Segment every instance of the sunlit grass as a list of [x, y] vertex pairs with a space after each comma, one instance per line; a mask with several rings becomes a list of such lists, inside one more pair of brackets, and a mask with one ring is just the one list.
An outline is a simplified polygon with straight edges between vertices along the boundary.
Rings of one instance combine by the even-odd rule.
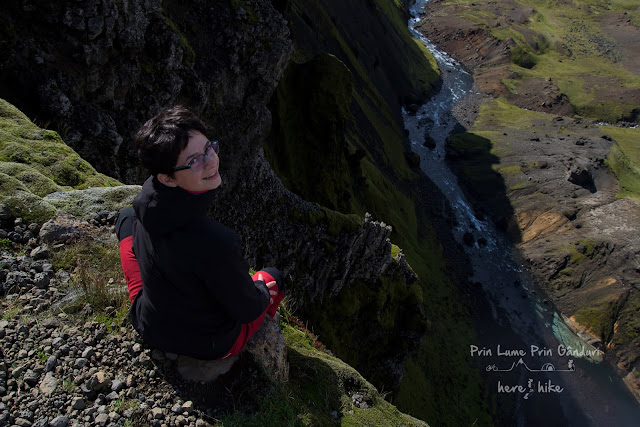
[[615, 140], [607, 159], [607, 164], [614, 172], [620, 182], [621, 190], [618, 196], [632, 196], [640, 198], [640, 128], [631, 129], [608, 126], [600, 126], [601, 130]]

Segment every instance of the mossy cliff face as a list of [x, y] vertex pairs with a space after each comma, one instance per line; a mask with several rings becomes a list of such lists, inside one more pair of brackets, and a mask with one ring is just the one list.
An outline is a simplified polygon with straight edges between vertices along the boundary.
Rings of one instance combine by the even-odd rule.
[[[358, 4], [330, 1], [287, 1], [278, 6], [288, 20], [295, 47], [290, 62], [270, 104], [273, 117], [272, 131], [265, 150], [270, 163], [287, 187], [304, 198], [341, 211], [362, 215], [366, 212], [392, 226], [391, 241], [401, 247], [419, 280], [409, 282], [391, 274], [372, 282], [355, 280], [339, 294], [327, 293], [321, 301], [311, 300], [300, 309], [323, 342], [377, 385], [393, 392], [393, 398], [400, 408], [422, 418], [453, 425], [473, 422], [476, 417], [486, 421], [487, 411], [465, 353], [472, 338], [458, 288], [467, 273], [463, 252], [450, 235], [449, 210], [438, 189], [410, 164], [399, 104], [420, 100], [438, 85], [438, 76], [430, 58], [411, 37], [407, 29], [407, 15], [402, 3], [391, 1], [371, 1]], [[463, 393], [448, 393], [444, 390], [465, 388]], [[455, 412], [446, 408], [464, 408]]]

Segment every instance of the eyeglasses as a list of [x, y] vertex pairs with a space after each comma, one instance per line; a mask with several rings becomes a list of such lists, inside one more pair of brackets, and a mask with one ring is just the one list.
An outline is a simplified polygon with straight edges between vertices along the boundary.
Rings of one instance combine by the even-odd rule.
[[217, 157], [219, 150], [219, 144], [217, 140], [213, 141], [209, 141], [204, 153], [192, 158], [187, 165], [173, 168], [173, 171], [179, 171], [187, 169], [191, 169], [191, 171], [195, 173], [199, 172], [203, 169], [206, 160], [205, 156], [211, 159], [214, 159], [214, 152]]

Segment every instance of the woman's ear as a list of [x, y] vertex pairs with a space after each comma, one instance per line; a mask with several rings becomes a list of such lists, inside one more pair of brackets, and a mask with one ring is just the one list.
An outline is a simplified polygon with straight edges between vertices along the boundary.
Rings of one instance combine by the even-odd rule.
[[177, 183], [176, 183], [174, 178], [167, 174], [162, 173], [158, 173], [157, 175], [157, 179], [163, 184], [169, 187], [177, 187]]

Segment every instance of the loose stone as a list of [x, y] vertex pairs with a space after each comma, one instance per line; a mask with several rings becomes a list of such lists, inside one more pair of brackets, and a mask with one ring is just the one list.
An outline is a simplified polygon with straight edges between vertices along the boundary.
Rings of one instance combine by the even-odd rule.
[[86, 408], [86, 404], [83, 398], [79, 397], [74, 397], [76, 398], [73, 398], [71, 407], [74, 409], [78, 410], [82, 410]]

